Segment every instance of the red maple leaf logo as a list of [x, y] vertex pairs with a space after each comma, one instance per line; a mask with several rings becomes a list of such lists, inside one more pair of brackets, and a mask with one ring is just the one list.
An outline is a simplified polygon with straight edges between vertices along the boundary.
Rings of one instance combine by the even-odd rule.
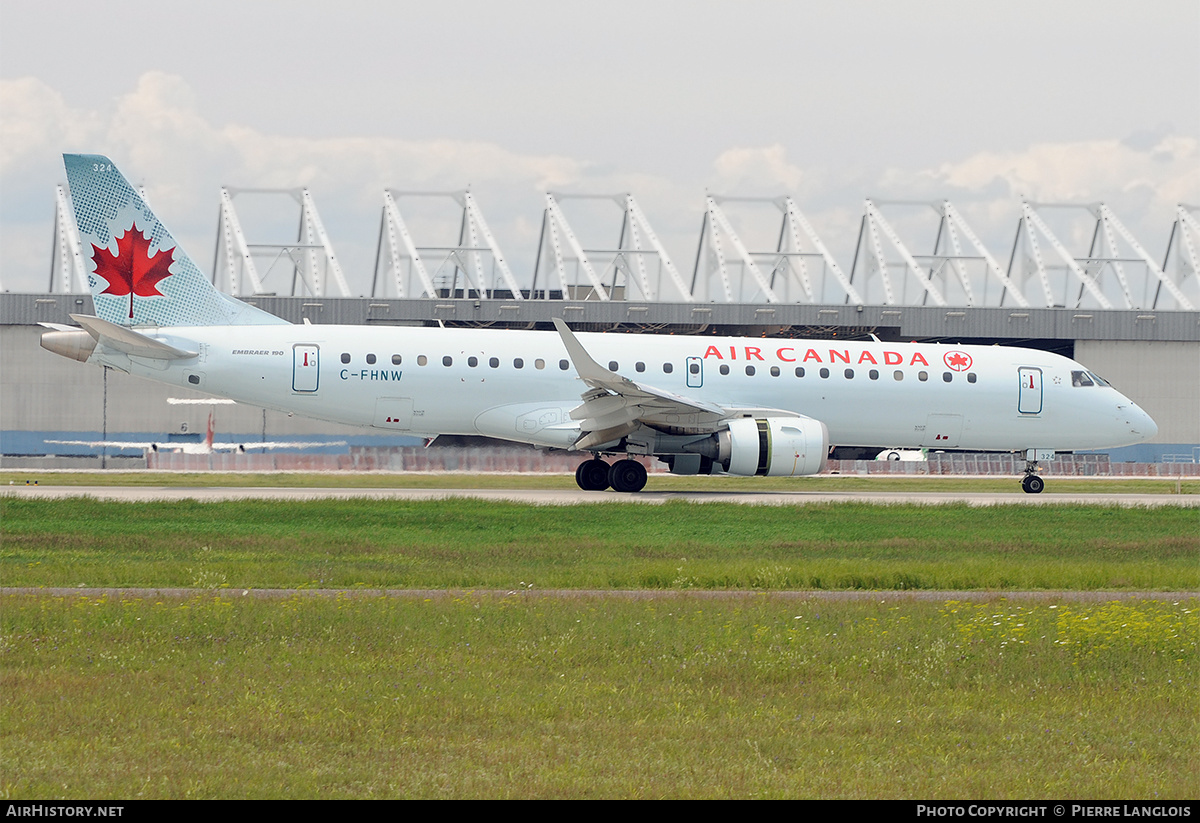
[[94, 245], [93, 259], [96, 265], [96, 273], [108, 282], [107, 288], [101, 293], [120, 296], [128, 294], [130, 298], [129, 319], [133, 320], [133, 296], [166, 296], [156, 289], [156, 284], [171, 274], [169, 270], [174, 261], [173, 249], [159, 252], [152, 259], [149, 254], [150, 240], [140, 231], [131, 226], [129, 230], [116, 240], [118, 252], [115, 256], [106, 248]]
[[944, 357], [944, 361], [949, 368], [955, 371], [963, 371], [969, 369], [972, 363], [972, 358], [964, 352], [949, 352]]

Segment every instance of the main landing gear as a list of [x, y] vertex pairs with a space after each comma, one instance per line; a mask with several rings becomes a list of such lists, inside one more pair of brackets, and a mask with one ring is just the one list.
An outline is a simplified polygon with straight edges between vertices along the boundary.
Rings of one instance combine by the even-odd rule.
[[585, 491], [602, 491], [610, 487], [617, 492], [633, 493], [643, 490], [647, 481], [647, 473], [645, 467], [636, 460], [622, 459], [610, 465], [605, 461], [597, 457], [583, 462], [578, 467], [575, 475], [578, 486]]

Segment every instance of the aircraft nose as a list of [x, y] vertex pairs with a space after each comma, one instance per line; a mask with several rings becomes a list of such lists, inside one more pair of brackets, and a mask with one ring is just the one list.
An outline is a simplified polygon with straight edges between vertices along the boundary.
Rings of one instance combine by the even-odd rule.
[[1143, 436], [1144, 440], [1151, 440], [1157, 435], [1158, 431], [1157, 423], [1145, 412], [1139, 409], [1141, 419], [1138, 423], [1137, 428], [1138, 432]]
[[1154, 420], [1143, 410], [1135, 404], [1129, 402], [1127, 406], [1122, 405], [1121, 410], [1125, 413], [1124, 418], [1131, 433], [1138, 436], [1140, 443], [1150, 440], [1158, 434], [1158, 427]]

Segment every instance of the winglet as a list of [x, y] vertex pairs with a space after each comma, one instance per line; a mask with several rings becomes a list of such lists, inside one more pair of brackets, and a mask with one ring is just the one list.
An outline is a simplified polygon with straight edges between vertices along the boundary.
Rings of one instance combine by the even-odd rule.
[[553, 318], [553, 322], [567, 350], [568, 355], [578, 374], [585, 382], [592, 381], [610, 381], [614, 379], [622, 379], [619, 375], [603, 367], [593, 359], [561, 318]]

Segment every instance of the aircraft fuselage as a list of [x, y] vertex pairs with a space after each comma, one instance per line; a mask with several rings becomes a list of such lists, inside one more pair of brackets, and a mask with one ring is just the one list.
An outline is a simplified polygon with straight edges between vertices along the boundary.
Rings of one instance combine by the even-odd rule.
[[[1107, 448], [1139, 442], [1153, 435], [1153, 420], [1115, 388], [1090, 381], [1078, 386], [1083, 366], [1065, 357], [1036, 350], [996, 346], [672, 336], [610, 333], [577, 335], [594, 360], [629, 379], [689, 398], [724, 406], [781, 409], [825, 422], [832, 445], [990, 450]], [[305, 325], [268, 326], [188, 327], [142, 331], [175, 347], [199, 352], [197, 357], [168, 363], [101, 350], [92, 357], [132, 373], [248, 403], [331, 421], [417, 435], [476, 434], [568, 449], [581, 434], [571, 415], [584, 389], [559, 335], [555, 332]]]

